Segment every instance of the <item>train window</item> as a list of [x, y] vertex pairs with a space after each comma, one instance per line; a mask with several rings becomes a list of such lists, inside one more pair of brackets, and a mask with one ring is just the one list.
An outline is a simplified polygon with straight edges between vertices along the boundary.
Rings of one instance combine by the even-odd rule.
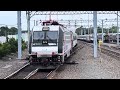
[[35, 31], [33, 34], [33, 39], [36, 40], [40, 39], [44, 39], [44, 32], [42, 31]]
[[48, 31], [46, 35], [46, 39], [58, 39], [58, 31]]
[[[58, 37], [58, 31], [35, 31], [33, 34], [33, 45], [36, 46], [36, 45], [41, 46], [41, 45], [44, 46], [48, 45], [51, 46], [57, 45]], [[43, 41], [46, 41], [47, 39], [47, 44], [43, 44]]]

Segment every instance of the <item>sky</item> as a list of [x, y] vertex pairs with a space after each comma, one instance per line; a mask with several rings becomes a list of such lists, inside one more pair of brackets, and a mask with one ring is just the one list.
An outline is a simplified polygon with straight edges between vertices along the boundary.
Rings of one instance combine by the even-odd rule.
[[[17, 27], [17, 11], [0, 11], [0, 27], [3, 26], [7, 25], [9, 27]], [[60, 19], [67, 20], [82, 20], [80, 19], [84, 20], [88, 20], [88, 16], [90, 21], [91, 20], [93, 19], [93, 15], [91, 14], [87, 15], [89, 14], [81, 14], [79, 15], [53, 15], [52, 14], [51, 19], [56, 20], [62, 20]], [[34, 20], [48, 20], [49, 18], [49, 16], [47, 15], [35, 15], [37, 16], [33, 16], [31, 19], [31, 29], [33, 28], [34, 24]], [[98, 14], [97, 17], [98, 20], [103, 19], [107, 19], [105, 18], [110, 19], [115, 19], [117, 16], [114, 14]], [[22, 11], [21, 16], [22, 30], [26, 30], [27, 28], [26, 14], [25, 11]], [[112, 26], [112, 24], [117, 25], [117, 22], [108, 22], [104, 23], [105, 27], [109, 26]], [[87, 26], [88, 26], [88, 23], [82, 23], [83, 27], [84, 25]], [[89, 22], [89, 25], [93, 25], [93, 22]], [[101, 25], [101, 22], [96, 23], [99, 25]], [[82, 24], [80, 23], [76, 23], [80, 25]], [[106, 25], [107, 23], [107, 26]]]

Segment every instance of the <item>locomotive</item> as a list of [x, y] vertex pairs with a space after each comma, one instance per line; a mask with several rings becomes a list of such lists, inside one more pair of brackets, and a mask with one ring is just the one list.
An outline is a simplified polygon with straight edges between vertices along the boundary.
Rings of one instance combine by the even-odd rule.
[[68, 29], [62, 25], [55, 21], [53, 21], [49, 20], [51, 21], [46, 21], [42, 23], [42, 26], [38, 26], [34, 27], [34, 28], [31, 33], [29, 43], [30, 41], [29, 48], [29, 60], [31, 64], [35, 63], [39, 63], [42, 67], [51, 67], [49, 66], [55, 67], [55, 66], [63, 64], [65, 62], [65, 58], [69, 57], [71, 54], [75, 46], [76, 48], [77, 44], [77, 34], [72, 31], [69, 29]]

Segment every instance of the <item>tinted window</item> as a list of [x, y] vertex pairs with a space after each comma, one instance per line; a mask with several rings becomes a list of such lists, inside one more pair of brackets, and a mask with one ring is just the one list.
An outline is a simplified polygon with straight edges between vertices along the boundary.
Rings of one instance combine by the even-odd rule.
[[46, 35], [46, 39], [54, 39], [52, 40], [57, 39], [58, 39], [58, 32], [56, 31], [48, 31]]
[[40, 39], [44, 39], [44, 32], [40, 31], [36, 31], [35, 33], [34, 31], [33, 38], [35, 40]]

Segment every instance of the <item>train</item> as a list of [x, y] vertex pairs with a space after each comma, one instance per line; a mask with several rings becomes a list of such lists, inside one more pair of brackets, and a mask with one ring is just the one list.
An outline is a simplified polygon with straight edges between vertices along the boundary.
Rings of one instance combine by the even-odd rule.
[[[112, 34], [110, 33], [111, 34], [105, 33], [107, 34], [103, 34], [104, 40], [103, 41], [106, 43], [110, 43], [111, 42], [116, 43], [117, 41], [117, 33]], [[79, 39], [84, 41], [91, 42], [92, 44], [93, 40], [93, 35], [79, 35], [78, 38]], [[97, 42], [101, 39], [102, 40], [102, 34], [97, 34]], [[119, 43], [120, 41], [120, 33], [119, 35]]]
[[43, 67], [57, 67], [55, 66], [60, 65], [64, 64], [66, 58], [68, 58], [71, 54], [74, 49], [77, 45], [78, 44], [77, 39], [77, 34], [73, 32], [69, 27], [69, 29], [63, 25], [58, 23], [57, 21], [53, 21], [49, 20], [50, 21], [44, 21], [41, 26], [35, 26], [33, 30], [31, 32], [29, 42], [30, 43], [29, 46], [29, 60], [31, 64], [37, 63], [38, 64]]

